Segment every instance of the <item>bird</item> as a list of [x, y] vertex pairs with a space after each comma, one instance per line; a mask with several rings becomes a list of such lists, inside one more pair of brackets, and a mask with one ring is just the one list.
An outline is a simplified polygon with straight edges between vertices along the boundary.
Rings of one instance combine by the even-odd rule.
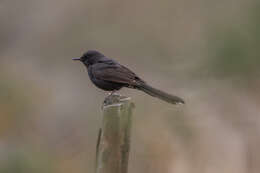
[[144, 92], [149, 95], [160, 99], [166, 102], [173, 104], [183, 104], [185, 103], [183, 99], [177, 96], [172, 95], [151, 86], [149, 84], [139, 77], [132, 71], [126, 67], [120, 64], [116, 61], [112, 59], [107, 57], [101, 53], [95, 50], [89, 50], [83, 54], [80, 58], [73, 58], [73, 60], [82, 62], [86, 66], [88, 73], [90, 79], [95, 86], [103, 90], [112, 92], [112, 94], [124, 87], [129, 88], [136, 89]]

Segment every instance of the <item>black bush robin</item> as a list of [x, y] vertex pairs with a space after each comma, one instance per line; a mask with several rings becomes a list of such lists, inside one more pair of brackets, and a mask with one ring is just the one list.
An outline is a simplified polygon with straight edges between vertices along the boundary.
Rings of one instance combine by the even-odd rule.
[[121, 89], [123, 87], [131, 88], [140, 90], [154, 97], [156, 97], [169, 103], [176, 104], [184, 104], [183, 99], [160, 90], [152, 87], [145, 82], [145, 81], [140, 78], [133, 72], [126, 67], [120, 64], [114, 60], [109, 58], [105, 56], [101, 53], [94, 50], [90, 50], [85, 53], [79, 58], [75, 58], [72, 60], [77, 60], [82, 62], [87, 68], [90, 79], [97, 87], [106, 91], [110, 91], [114, 92]]

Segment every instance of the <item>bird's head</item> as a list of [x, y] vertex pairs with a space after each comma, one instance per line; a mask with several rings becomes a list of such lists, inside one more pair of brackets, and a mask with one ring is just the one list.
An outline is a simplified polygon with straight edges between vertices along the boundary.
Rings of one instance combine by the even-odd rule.
[[73, 58], [73, 60], [79, 61], [83, 62], [88, 68], [88, 66], [93, 64], [97, 62], [100, 58], [104, 57], [104, 55], [99, 52], [95, 50], [90, 50], [85, 53], [79, 58]]

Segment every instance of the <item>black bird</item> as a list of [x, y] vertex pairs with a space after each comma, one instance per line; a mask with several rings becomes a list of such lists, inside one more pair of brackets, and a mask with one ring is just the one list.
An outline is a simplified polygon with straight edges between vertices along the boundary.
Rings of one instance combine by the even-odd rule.
[[156, 97], [169, 103], [176, 104], [184, 104], [184, 101], [180, 98], [176, 96], [171, 95], [165, 92], [152, 87], [130, 70], [124, 66], [119, 64], [118, 62], [105, 56], [101, 53], [94, 50], [90, 50], [85, 53], [79, 58], [73, 58], [73, 60], [77, 60], [82, 62], [87, 68], [90, 79], [98, 88], [108, 91], [112, 91], [114, 92], [121, 89], [122, 87], [126, 87], [140, 90], [154, 97]]

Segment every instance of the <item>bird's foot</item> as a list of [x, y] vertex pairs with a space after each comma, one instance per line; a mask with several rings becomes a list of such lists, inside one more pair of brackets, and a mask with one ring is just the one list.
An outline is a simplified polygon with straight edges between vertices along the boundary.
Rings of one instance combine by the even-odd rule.
[[101, 108], [103, 109], [105, 107], [111, 105], [109, 106], [116, 104], [120, 104], [127, 101], [131, 100], [131, 98], [126, 96], [121, 95], [117, 93], [113, 93], [106, 97]]
[[121, 96], [118, 92], [117, 94], [117, 90], [115, 90], [111, 92], [108, 92], [108, 96], [116, 95], [117, 96]]

